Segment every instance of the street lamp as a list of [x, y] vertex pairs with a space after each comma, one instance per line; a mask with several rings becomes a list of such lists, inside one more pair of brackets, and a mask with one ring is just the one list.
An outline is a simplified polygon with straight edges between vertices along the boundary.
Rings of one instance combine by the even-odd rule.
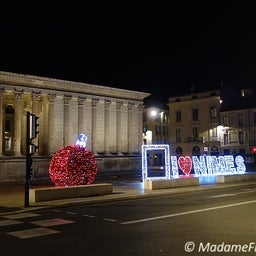
[[163, 127], [162, 122], [163, 124], [163, 116], [164, 112], [163, 111], [159, 112], [158, 110], [154, 109], [150, 111], [151, 116], [154, 118], [154, 122], [156, 119], [158, 122], [158, 118], [156, 118], [159, 114], [160, 118], [160, 132], [159, 130], [160, 134], [159, 134], [160, 136], [160, 145], [162, 142], [162, 138], [163, 130], [162, 132]]
[[152, 110], [151, 113], [152, 118], [153, 117], [157, 116], [157, 111], [156, 110]]

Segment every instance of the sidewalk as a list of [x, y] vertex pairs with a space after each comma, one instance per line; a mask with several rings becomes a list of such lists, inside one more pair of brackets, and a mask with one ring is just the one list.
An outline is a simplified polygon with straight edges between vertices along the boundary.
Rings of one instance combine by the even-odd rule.
[[[193, 192], [198, 191], [213, 189], [219, 189], [229, 187], [239, 186], [251, 184], [255, 184], [255, 181], [251, 181], [235, 182], [227, 184], [211, 184], [195, 186], [173, 188], [167, 189], [162, 189], [152, 190], [144, 189], [143, 182], [136, 180], [126, 180], [116, 178], [102, 181], [99, 180], [94, 183], [111, 183], [113, 186], [113, 193], [108, 195], [85, 197], [56, 200], [46, 201], [34, 203], [30, 203], [29, 207], [25, 207], [24, 196], [25, 188], [25, 184], [14, 184], [8, 183], [0, 184], [0, 215], [3, 215], [25, 211], [31, 211], [43, 208], [60, 207], [70, 205], [88, 204], [92, 204], [102, 202], [114, 201], [156, 196], [172, 194]], [[49, 181], [42, 181], [36, 181], [30, 185], [30, 188], [39, 188], [44, 187], [55, 186]]]

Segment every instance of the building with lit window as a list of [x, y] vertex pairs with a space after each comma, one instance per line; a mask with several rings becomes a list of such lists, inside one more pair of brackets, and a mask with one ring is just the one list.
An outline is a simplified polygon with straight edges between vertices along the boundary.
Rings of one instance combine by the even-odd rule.
[[255, 89], [236, 89], [229, 85], [218, 90], [194, 93], [169, 98], [169, 134], [171, 149], [171, 154], [176, 155], [208, 155], [231, 154], [238, 154], [243, 155], [248, 166], [255, 164], [256, 142], [256, 112]]
[[250, 88], [248, 89], [242, 89], [236, 90], [232, 88], [224, 88], [227, 90], [222, 93], [222, 102], [220, 112], [220, 122], [219, 133], [221, 149], [224, 154], [240, 154], [246, 156], [246, 161], [250, 163], [254, 163], [254, 161], [256, 150], [256, 96], [255, 89]]
[[169, 144], [169, 113], [168, 106], [166, 105], [162, 105], [158, 106], [145, 106], [143, 112], [143, 144]]
[[26, 113], [30, 112], [39, 117], [39, 133], [35, 140], [38, 150], [37, 154], [33, 156], [33, 163], [34, 177], [47, 177], [50, 159], [54, 152], [63, 147], [75, 143], [78, 134], [82, 133], [86, 134], [88, 139], [87, 146], [95, 155], [100, 172], [121, 171], [136, 172], [140, 170], [141, 161], [140, 154], [143, 141], [142, 134], [142, 125], [143, 99], [150, 94], [146, 93], [77, 82], [67, 81], [49, 78], [5, 72], [0, 72], [0, 152], [0, 180], [22, 180], [25, 176], [26, 136]]
[[203, 92], [199, 93], [194, 93], [177, 97], [173, 97], [169, 98], [169, 135], [171, 147], [171, 154], [176, 155], [189, 155], [212, 154], [219, 154], [221, 149], [220, 146], [220, 139], [218, 136], [218, 127], [220, 124], [220, 106], [221, 102], [220, 95], [220, 91], [216, 90], [216, 91]]

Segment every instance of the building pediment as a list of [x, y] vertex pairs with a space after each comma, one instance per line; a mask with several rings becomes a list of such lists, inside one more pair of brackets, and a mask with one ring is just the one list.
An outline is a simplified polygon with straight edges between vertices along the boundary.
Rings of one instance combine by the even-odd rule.
[[137, 101], [141, 101], [150, 95], [150, 93], [129, 90], [111, 87], [92, 84], [57, 79], [51, 78], [28, 75], [0, 71], [0, 83], [4, 88], [6, 85], [16, 87], [25, 87], [33, 89], [55, 91], [74, 93], [78, 93], [90, 95], [95, 95], [104, 97], [119, 98], [133, 100]]

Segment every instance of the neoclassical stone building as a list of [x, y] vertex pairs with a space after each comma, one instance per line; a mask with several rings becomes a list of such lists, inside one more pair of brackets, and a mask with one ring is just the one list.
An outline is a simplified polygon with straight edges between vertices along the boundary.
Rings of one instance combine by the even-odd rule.
[[34, 178], [47, 177], [50, 159], [54, 152], [64, 146], [74, 144], [78, 134], [85, 133], [88, 138], [87, 146], [95, 155], [100, 173], [106, 173], [114, 171], [128, 171], [135, 172], [140, 170], [140, 152], [142, 141], [142, 123], [143, 99], [149, 95], [148, 93], [114, 88], [110, 87], [48, 78], [7, 72], [0, 72], [0, 152], [0, 180], [11, 180], [24, 179], [25, 175], [26, 137], [26, 115], [27, 111], [39, 116], [39, 133], [34, 143], [39, 146], [38, 152], [33, 158]]

